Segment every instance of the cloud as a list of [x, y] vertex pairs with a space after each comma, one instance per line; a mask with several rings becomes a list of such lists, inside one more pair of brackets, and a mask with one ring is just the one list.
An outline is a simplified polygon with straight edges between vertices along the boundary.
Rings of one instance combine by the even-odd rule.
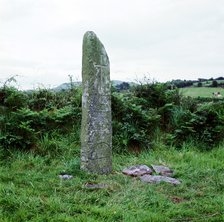
[[27, 76], [26, 85], [31, 85], [35, 82], [42, 82], [49, 85], [55, 85], [68, 80], [67, 74], [74, 74], [77, 78], [81, 78], [81, 58], [82, 38], [85, 31], [94, 30], [105, 46], [111, 60], [111, 79], [131, 80], [149, 73], [158, 80], [164, 81], [173, 78], [185, 78], [210, 77], [222, 74], [224, 67], [223, 61], [224, 47], [223, 39], [224, 35], [224, 4], [222, 0], [202, 0], [156, 0], [125, 0], [121, 1], [115, 0], [97, 0], [93, 1], [81, 0], [37, 0], [0, 0], [1, 5], [0, 12], [0, 79], [6, 78], [13, 73]]

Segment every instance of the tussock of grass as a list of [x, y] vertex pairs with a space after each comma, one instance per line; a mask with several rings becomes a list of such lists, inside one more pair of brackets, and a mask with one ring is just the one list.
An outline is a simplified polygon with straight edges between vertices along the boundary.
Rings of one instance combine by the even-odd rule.
[[[0, 172], [0, 221], [93, 221], [170, 221], [224, 221], [224, 176], [223, 172], [224, 160], [224, 150], [222, 146], [209, 152], [200, 152], [191, 147], [185, 147], [182, 151], [178, 151], [172, 148], [168, 149], [157, 149], [151, 152], [145, 151], [137, 156], [133, 154], [123, 155], [114, 155], [114, 169], [113, 173], [107, 176], [103, 175], [90, 175], [79, 170], [79, 156], [77, 150], [73, 152], [67, 151], [74, 156], [64, 154], [53, 158], [50, 155], [44, 156], [35, 155], [31, 153], [12, 153], [11, 157], [6, 161], [1, 161]], [[181, 179], [182, 183], [179, 187], [164, 183], [157, 185], [144, 184], [136, 178], [124, 176], [121, 172], [122, 168], [135, 164], [164, 164], [175, 170], [175, 177]], [[104, 189], [87, 189], [84, 184], [89, 183], [104, 183], [109, 186]], [[66, 172], [70, 173], [75, 177], [71, 180], [62, 180], [57, 176], [62, 172]]]

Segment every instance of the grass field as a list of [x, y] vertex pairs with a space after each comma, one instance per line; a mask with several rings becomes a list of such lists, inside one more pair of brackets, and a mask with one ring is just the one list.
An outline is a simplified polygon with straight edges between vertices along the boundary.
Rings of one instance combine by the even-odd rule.
[[182, 88], [180, 89], [180, 93], [185, 96], [196, 97], [207, 97], [211, 98], [213, 97], [212, 93], [215, 92], [220, 92], [223, 98], [224, 94], [224, 89], [222, 88], [216, 87], [218, 88], [206, 87], [185, 87], [187, 88]]
[[[208, 80], [200, 83], [202, 83], [202, 86], [211, 86], [211, 85], [213, 81], [213, 80]], [[215, 80], [218, 84], [223, 84], [224, 82], [224, 80]], [[197, 86], [198, 84], [198, 82], [196, 82], [192, 85]]]
[[[158, 148], [150, 152], [146, 151], [137, 156], [133, 154], [125, 155], [114, 155], [113, 163], [114, 172], [107, 176], [90, 175], [79, 171], [79, 156], [78, 151], [70, 153], [67, 150], [65, 155], [52, 158], [51, 156], [40, 156], [29, 153], [14, 152], [8, 158], [0, 163], [0, 222], [38, 221], [40, 222], [47, 221], [88, 222], [95, 221], [104, 222], [115, 221], [153, 222], [186, 221], [204, 222], [211, 221], [224, 221], [224, 175], [223, 171], [224, 161], [224, 147], [220, 147], [208, 152], [200, 152], [191, 147], [185, 146], [182, 151], [178, 151], [173, 148], [166, 147], [162, 149]], [[152, 184], [144, 184], [137, 179], [125, 176], [120, 172], [123, 168], [135, 164], [163, 164], [175, 170], [175, 177], [181, 180], [182, 184], [178, 186], [163, 183], [158, 185]], [[89, 189], [85, 187], [85, 183], [103, 183], [108, 185], [107, 188], [95, 190]], [[75, 177], [70, 180], [62, 180], [57, 176], [63, 171], [70, 173]]]
[[[202, 86], [210, 86], [211, 85], [213, 81], [209, 80], [207, 81], [201, 82], [202, 84]], [[224, 80], [216, 80], [218, 84], [220, 84], [224, 83]], [[196, 86], [198, 85], [198, 82], [197, 82], [192, 85]]]

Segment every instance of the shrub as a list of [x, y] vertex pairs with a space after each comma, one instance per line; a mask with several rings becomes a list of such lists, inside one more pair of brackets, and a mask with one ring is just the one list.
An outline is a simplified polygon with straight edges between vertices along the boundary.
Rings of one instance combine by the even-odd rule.
[[218, 87], [218, 82], [215, 80], [213, 80], [212, 83], [212, 87]]
[[202, 87], [202, 82], [198, 82], [197, 86], [200, 87]]
[[[182, 97], [177, 89], [169, 89], [166, 84], [158, 83], [147, 83], [136, 86], [132, 90], [121, 93], [117, 92], [112, 92], [113, 147], [115, 152], [122, 152], [130, 149], [138, 151], [144, 147], [149, 149], [155, 136], [156, 132], [167, 136], [167, 141], [172, 143], [179, 147], [189, 140], [203, 144], [203, 149], [210, 149], [223, 140], [224, 132], [224, 101], [219, 99], [209, 98], [191, 98]], [[1, 149], [17, 149], [28, 150], [33, 148], [43, 154], [53, 153], [54, 148], [57, 153], [61, 152], [61, 146], [57, 146], [57, 139], [65, 135], [74, 139], [79, 143], [79, 132], [81, 124], [81, 89], [73, 87], [67, 91], [59, 92], [55, 92], [44, 89], [27, 93], [23, 92], [11, 87], [4, 86], [0, 91], [0, 145]], [[36, 149], [39, 145], [41, 149]], [[54, 135], [57, 135], [56, 140]]]
[[169, 139], [173, 142], [178, 146], [181, 146], [186, 140], [190, 139], [197, 143], [202, 144], [201, 148], [206, 149], [211, 149], [223, 140], [224, 132], [224, 103], [220, 102], [214, 103], [213, 102], [209, 103], [200, 104], [196, 107], [196, 111], [192, 112], [188, 109], [184, 109], [181, 107], [177, 107], [173, 111], [173, 121], [172, 123], [174, 128], [172, 134]]
[[[35, 147], [39, 139], [43, 137], [46, 133], [50, 134], [57, 131], [61, 134], [70, 132], [74, 125], [80, 125], [81, 119], [81, 95], [80, 90], [61, 94], [52, 92], [47, 90], [41, 90], [35, 91], [27, 95], [26, 93], [18, 91], [16, 88], [5, 87], [0, 90], [1, 99], [0, 108], [0, 146], [1, 146], [7, 149], [30, 149]], [[67, 99], [62, 101], [58, 102], [59, 97]], [[29, 96], [30, 100], [27, 100]]]
[[133, 92], [136, 97], [140, 98], [145, 99], [145, 104], [144, 102], [145, 107], [155, 108], [164, 106], [167, 102], [167, 97], [166, 93], [167, 89], [167, 85], [166, 84], [156, 83], [147, 83], [145, 84], [141, 84], [134, 87]]
[[35, 131], [32, 127], [32, 123], [33, 123], [32, 119], [36, 117], [36, 113], [33, 112], [24, 108], [22, 109], [21, 109], [16, 112], [8, 112], [1, 116], [0, 121], [0, 146], [2, 146], [8, 149], [16, 148], [25, 149], [28, 147], [32, 147], [35, 143], [37, 140], [37, 135]]
[[13, 87], [9, 87], [5, 86], [6, 87], [0, 88], [0, 106], [3, 107], [7, 108], [10, 111], [14, 111], [23, 107], [27, 107], [28, 96], [22, 92]]
[[34, 91], [33, 90], [30, 94], [29, 92], [29, 106], [32, 110], [39, 111], [43, 110], [44, 109], [51, 109], [55, 107], [56, 107], [57, 99], [56, 93], [53, 92], [49, 90], [45, 89], [39, 89]]
[[113, 93], [112, 96], [113, 132], [113, 143], [116, 148], [117, 152], [123, 151], [127, 151], [128, 148], [132, 148], [134, 146], [140, 149], [144, 146], [144, 147], [148, 147], [152, 139], [153, 133], [155, 130], [156, 126], [159, 126], [159, 121], [160, 117], [158, 114], [156, 109], [144, 109], [142, 104], [144, 104], [145, 100], [141, 98], [134, 97], [128, 94]]

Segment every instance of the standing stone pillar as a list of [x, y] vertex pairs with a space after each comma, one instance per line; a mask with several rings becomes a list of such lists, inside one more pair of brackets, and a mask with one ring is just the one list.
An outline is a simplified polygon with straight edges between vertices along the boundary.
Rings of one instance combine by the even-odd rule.
[[82, 85], [83, 89], [82, 102], [82, 115], [81, 138], [81, 169], [90, 172], [101, 174], [106, 174], [112, 172], [112, 134], [111, 111], [111, 94], [110, 71], [109, 59], [103, 45], [94, 33], [89, 31], [85, 33], [83, 40], [82, 70]]

